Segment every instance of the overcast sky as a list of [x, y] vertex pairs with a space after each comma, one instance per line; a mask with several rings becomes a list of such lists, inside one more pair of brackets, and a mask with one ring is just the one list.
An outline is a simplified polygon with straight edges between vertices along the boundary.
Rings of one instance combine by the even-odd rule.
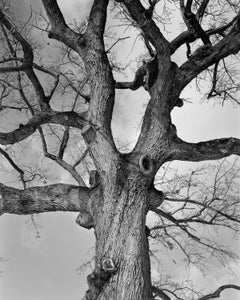
[[[79, 275], [78, 267], [92, 257], [93, 253], [94, 239], [93, 230], [88, 231], [76, 225], [75, 221], [77, 213], [47, 213], [35, 217], [35, 222], [41, 226], [39, 229], [40, 237], [37, 236], [36, 230], [29, 216], [2, 215], [0, 219], [0, 257], [4, 257], [6, 261], [0, 263], [0, 269], [4, 272], [0, 278], [0, 300], [79, 300], [84, 294], [87, 288], [86, 281], [86, 273]], [[173, 122], [176, 126], [180, 137], [186, 140], [195, 142], [215, 138], [234, 136], [240, 138], [240, 108], [234, 107], [231, 103], [227, 103], [223, 106], [216, 105], [212, 102], [202, 102], [199, 94], [192, 88], [187, 89], [184, 96], [192, 102], [185, 103], [182, 109], [175, 108], [172, 114]], [[124, 142], [129, 141], [133, 144], [136, 139], [145, 105], [148, 99], [148, 95], [142, 88], [135, 92], [127, 91], [117, 91], [112, 127], [114, 136]], [[223, 283], [240, 283], [240, 265], [231, 264], [234, 275], [229, 274], [220, 266], [215, 266], [205, 277], [193, 268], [187, 274], [202, 287], [206, 287], [210, 291]], [[86, 17], [88, 13], [90, 0], [67, 0], [58, 1], [67, 20]], [[142, 52], [136, 41], [133, 47], [132, 40], [126, 45], [122, 44], [118, 45], [119, 53], [124, 61], [131, 61], [131, 56]], [[35, 8], [40, 8], [40, 0], [15, 0], [15, 8], [18, 15], [27, 19], [29, 3]], [[182, 271], [181, 264], [177, 265], [170, 261], [164, 264], [164, 268], [174, 276], [178, 276]], [[235, 300], [240, 299], [240, 294], [233, 291], [225, 291], [220, 300]], [[59, 175], [61, 182], [74, 182], [69, 175], [62, 171]], [[234, 247], [237, 252], [240, 248], [239, 241], [234, 241]], [[0, 181], [4, 183], [4, 175], [0, 175]], [[176, 62], [181, 58], [175, 57]], [[133, 33], [126, 31], [126, 35]]]

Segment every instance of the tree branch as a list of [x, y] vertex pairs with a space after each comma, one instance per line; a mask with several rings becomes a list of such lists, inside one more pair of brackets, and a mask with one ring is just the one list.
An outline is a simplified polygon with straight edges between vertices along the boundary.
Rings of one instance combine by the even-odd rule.
[[26, 188], [26, 183], [24, 179], [24, 172], [21, 168], [20, 169], [17, 165], [9, 155], [8, 153], [1, 148], [0, 149], [0, 153], [7, 159], [10, 164], [19, 174], [19, 176], [24, 188]]
[[[33, 68], [38, 70], [42, 72], [51, 75], [53, 78], [54, 76], [54, 81], [53, 86], [48, 96], [45, 96], [45, 100], [48, 104], [49, 103], [57, 87], [59, 82], [59, 78], [60, 74], [56, 74], [50, 70], [43, 66], [41, 66], [33, 62], [32, 65]], [[24, 71], [25, 72], [28, 68], [28, 66], [23, 66], [25, 65], [19, 66], [16, 65], [15, 67], [4, 67], [0, 68], [0, 73], [4, 73]], [[16, 54], [12, 51], [16, 52], [13, 50], [10, 52], [13, 53], [13, 57], [4, 58], [4, 59], [0, 61], [0, 63], [5, 63], [15, 61], [16, 63], [19, 62], [24, 62], [24, 59], [19, 57], [16, 57]], [[9, 48], [12, 48], [10, 42], [8, 42]]]
[[21, 141], [32, 135], [40, 125], [48, 123], [60, 124], [64, 126], [69, 126], [82, 129], [85, 123], [84, 119], [84, 115], [77, 114], [76, 112], [61, 112], [49, 111], [47, 112], [41, 112], [34, 115], [27, 123], [23, 125], [21, 124], [18, 129], [11, 132], [5, 133], [0, 133], [0, 144], [4, 145], [13, 144]]
[[[240, 219], [238, 219], [231, 214], [225, 213], [223, 208], [217, 209], [214, 201], [212, 205], [207, 203], [203, 203], [195, 200], [188, 199], [175, 199], [167, 197], [163, 199], [166, 201], [175, 202], [179, 203], [183, 201], [184, 205], [188, 204], [192, 204], [197, 207], [197, 206], [201, 206], [202, 207], [200, 210], [190, 217], [187, 217], [182, 219], [178, 219], [179, 222], [193, 222], [206, 224], [213, 225], [217, 215], [219, 215], [227, 219], [237, 223], [240, 223]], [[206, 219], [201, 219], [197, 218], [201, 213], [201, 212], [206, 209], [207, 209], [214, 212], [215, 214], [215, 218], [209, 221]]]
[[32, 49], [30, 45], [21, 34], [17, 31], [15, 26], [13, 24], [5, 15], [2, 11], [1, 9], [0, 11], [0, 21], [9, 31], [15, 37], [17, 41], [19, 41], [22, 47], [24, 55], [24, 59], [23, 66], [26, 67], [30, 67], [32, 66], [33, 58], [33, 53]]
[[199, 238], [195, 235], [190, 232], [189, 231], [186, 226], [186, 225], [181, 224], [182, 222], [182, 221], [175, 218], [169, 213], [166, 212], [160, 209], [153, 209], [154, 212], [159, 215], [169, 220], [170, 221], [186, 233], [189, 237], [198, 242], [200, 242], [200, 238]]
[[93, 213], [94, 205], [98, 205], [102, 198], [102, 194], [100, 186], [90, 189], [88, 188], [65, 184], [57, 184], [27, 188], [22, 190], [7, 186], [1, 183], [0, 184], [0, 215], [7, 213], [11, 214], [24, 215], [48, 212], [62, 211], [75, 212], [80, 212], [76, 221], [82, 227], [89, 229], [93, 227]]
[[49, 153], [47, 148], [47, 144], [41, 127], [38, 127], [38, 129], [42, 143], [43, 150], [45, 157], [46, 157], [54, 161], [60, 165], [63, 168], [68, 171], [77, 182], [80, 185], [78, 186], [86, 187], [86, 185], [84, 181], [80, 175], [75, 169], [74, 166], [72, 166], [62, 159], [63, 154], [68, 138], [68, 132], [66, 136], [66, 133], [67, 131], [64, 132], [64, 136], [62, 142], [60, 146], [59, 155], [57, 156], [54, 155]]
[[161, 299], [166, 300], [171, 300], [171, 298], [164, 292], [159, 288], [154, 286], [152, 286], [152, 292], [161, 298]]
[[60, 10], [56, 0], [42, 0], [45, 9], [50, 22], [51, 28], [49, 32], [49, 38], [53, 38], [64, 43], [66, 45], [80, 54], [82, 47], [84, 44], [84, 39], [85, 39], [83, 35], [74, 31], [67, 25], [63, 16]]
[[171, 149], [172, 154], [171, 156], [171, 160], [193, 161], [196, 162], [207, 160], [214, 160], [223, 158], [232, 155], [240, 155], [240, 139], [234, 138], [226, 138], [211, 140], [203, 142], [195, 143], [188, 143], [178, 138], [172, 142]]
[[209, 0], [203, 0], [200, 5], [197, 11], [196, 16], [197, 20], [200, 21], [201, 21], [202, 18], [206, 10], [207, 6], [209, 2]]
[[189, 59], [179, 69], [176, 75], [176, 79], [178, 84], [178, 88], [181, 90], [193, 79], [204, 70], [222, 59], [232, 54], [238, 53], [240, 49], [240, 18], [238, 17], [235, 22], [230, 32], [220, 41], [216, 45], [212, 46], [203, 46], [197, 49]]
[[68, 125], [65, 129], [62, 139], [59, 150], [58, 157], [58, 158], [62, 159], [64, 154], [65, 149], [66, 149], [69, 138], [69, 129]]
[[208, 36], [202, 28], [198, 21], [197, 17], [196, 16], [192, 11], [191, 8], [193, 0], [188, 0], [186, 6], [184, 4], [184, 0], [180, 0], [180, 8], [182, 13], [183, 19], [189, 31], [194, 33], [193, 34], [198, 38], [200, 38], [205, 45], [210, 44], [212, 44], [211, 43]]
[[136, 90], [142, 86], [143, 86], [145, 81], [144, 80], [146, 73], [146, 67], [147, 66], [143, 65], [139, 68], [138, 68], [135, 74], [134, 80], [130, 82], [116, 82], [115, 84], [115, 88], [118, 89], [127, 89]]
[[159, 57], [164, 56], [165, 58], [169, 56], [170, 52], [170, 45], [163, 35], [154, 21], [153, 21], [152, 17], [151, 8], [149, 12], [147, 9], [146, 10], [139, 0], [134, 1], [129, 1], [123, 0], [117, 2], [123, 2], [127, 8], [130, 14], [134, 21], [136, 21], [141, 30], [143, 30], [145, 37], [149, 40], [156, 50]]
[[[25, 72], [32, 84], [36, 93], [39, 104], [42, 110], [49, 110], [49, 100], [46, 96], [43, 88], [40, 82], [33, 69], [33, 62], [34, 56], [33, 51], [31, 46], [23, 36], [16, 28], [12, 22], [0, 11], [0, 21], [16, 39], [22, 46], [24, 58], [23, 58], [21, 66], [10, 67], [6, 67], [0, 68], [0, 73], [23, 71]], [[17, 59], [16, 51], [14, 50], [8, 37], [4, 30], [5, 39], [6, 38], [9, 49], [14, 59]]]
[[107, 13], [107, 8], [109, 1], [110, 0], [94, 0], [90, 13], [88, 21], [88, 26], [86, 32], [90, 37], [92, 34], [93, 33], [100, 37], [102, 39], [104, 33], [106, 21]]
[[82, 154], [73, 165], [73, 168], [76, 168], [86, 156], [88, 154], [89, 150], [89, 148], [86, 148], [84, 152]]
[[[184, 44], [187, 43], [191, 43], [195, 41], [196, 41], [197, 37], [192, 31], [184, 31], [171, 41], [170, 46], [171, 44], [171, 54], [172, 54], [180, 47]], [[206, 33], [209, 36], [216, 35], [214, 34], [219, 34], [223, 36], [225, 31], [231, 27], [239, 17], [239, 15], [236, 15], [230, 22], [225, 25], [212, 29], [206, 30], [205, 34]]]
[[219, 298], [222, 291], [226, 289], [232, 288], [233, 289], [240, 290], [240, 286], [235, 285], [231, 284], [227, 284], [227, 285], [220, 286], [216, 291], [212, 293], [199, 298], [198, 300], [207, 300], [215, 298]]
[[72, 185], [62, 184], [56, 184], [47, 186], [37, 187], [33, 187], [22, 190], [11, 187], [6, 186], [0, 183], [1, 204], [0, 209], [0, 215], [6, 213], [23, 215], [26, 214], [30, 214], [46, 212], [57, 211], [74, 211], [76, 212], [80, 211], [80, 201], [88, 202], [88, 190], [89, 189]]

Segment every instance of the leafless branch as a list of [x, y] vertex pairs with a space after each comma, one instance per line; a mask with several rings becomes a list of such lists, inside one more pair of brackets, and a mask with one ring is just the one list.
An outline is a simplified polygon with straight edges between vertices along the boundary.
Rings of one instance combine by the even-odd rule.
[[26, 188], [26, 182], [24, 178], [24, 171], [16, 165], [16, 164], [6, 151], [4, 151], [1, 147], [0, 149], [0, 153], [7, 159], [10, 164], [19, 174], [20, 179], [23, 185], [24, 189]]
[[216, 291], [212, 293], [199, 298], [198, 300], [207, 300], [215, 298], [219, 298], [222, 291], [224, 291], [226, 289], [233, 289], [240, 290], [240, 286], [229, 284], [228, 285], [224, 285], [219, 287]]
[[53, 155], [48, 152], [47, 145], [42, 128], [40, 126], [38, 129], [40, 136], [42, 142], [43, 150], [45, 157], [46, 157], [56, 162], [57, 163], [63, 168], [69, 172], [77, 182], [80, 185], [78, 186], [86, 187], [86, 185], [84, 181], [80, 175], [75, 169], [75, 168], [62, 159], [62, 156], [66, 147], [66, 144], [68, 140], [68, 135], [70, 133], [65, 131], [65, 137], [63, 137], [62, 144], [61, 142], [59, 153], [61, 155], [57, 156]]

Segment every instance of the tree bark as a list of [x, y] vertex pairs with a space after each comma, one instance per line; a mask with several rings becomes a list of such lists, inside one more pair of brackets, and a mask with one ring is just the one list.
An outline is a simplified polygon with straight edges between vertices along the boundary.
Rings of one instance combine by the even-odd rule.
[[[23, 56], [22, 65], [17, 68], [0, 68], [0, 72], [25, 71], [34, 89], [40, 108], [27, 123], [10, 132], [0, 134], [0, 144], [5, 145], [14, 144], [27, 138], [35, 132], [42, 124], [53, 123], [80, 129], [87, 148], [97, 170], [100, 180], [97, 185], [90, 188], [59, 184], [45, 187], [35, 187], [20, 191], [0, 184], [0, 213], [29, 214], [51, 211], [63, 210], [80, 212], [76, 222], [87, 229], [94, 228], [96, 239], [95, 269], [88, 277], [89, 288], [85, 296], [85, 300], [153, 300], [151, 280], [148, 238], [145, 225], [147, 211], [151, 209], [156, 210], [163, 200], [163, 194], [152, 187], [155, 174], [164, 162], [176, 159], [198, 161], [223, 158], [232, 154], [240, 155], [240, 140], [235, 138], [214, 140], [198, 143], [188, 143], [180, 139], [171, 118], [171, 112], [174, 106], [182, 107], [182, 102], [178, 105], [180, 93], [187, 84], [205, 69], [231, 54], [236, 54], [240, 48], [240, 22], [238, 17], [230, 32], [216, 44], [199, 47], [185, 63], [179, 67], [171, 61], [171, 54], [184, 43], [191, 42], [196, 38], [189, 32], [184, 33], [170, 43], [161, 32], [152, 17], [152, 10], [157, 1], [150, 1], [150, 10], [145, 8], [140, 1], [115, 0], [124, 5], [132, 19], [155, 49], [156, 55], [154, 59], [156, 72], [148, 68], [140, 72], [140, 80], [127, 83], [115, 83], [111, 66], [109, 62], [103, 37], [106, 23], [109, 0], [94, 0], [90, 12], [86, 29], [83, 33], [76, 32], [68, 26], [59, 8], [56, 0], [42, 0], [50, 23], [49, 38], [53, 38], [75, 51], [84, 62], [91, 94], [87, 97], [89, 107], [83, 114], [72, 111], [64, 112], [54, 111], [49, 104], [50, 98], [47, 96], [33, 70], [34, 64], [33, 49], [0, 10], [0, 21], [22, 46]], [[152, 74], [154, 81], [148, 88], [150, 98], [143, 119], [141, 132], [134, 148], [130, 154], [121, 154], [117, 149], [112, 135], [111, 124], [115, 98], [115, 88], [129, 88], [133, 90], [145, 84], [145, 73], [147, 78]], [[48, 154], [46, 145], [43, 150], [46, 156], [61, 161], [66, 143], [63, 138], [58, 157]], [[176, 224], [176, 219], [158, 209], [159, 214]], [[200, 19], [207, 4], [207, 0], [197, 13]], [[168, 300], [168, 295], [158, 291], [159, 296]], [[67, 169], [68, 165], [60, 162]], [[220, 294], [220, 289], [213, 296]], [[192, 3], [188, 1], [187, 8]]]
[[85, 299], [94, 299], [101, 300], [105, 299], [118, 300], [128, 299], [129, 300], [138, 299], [140, 300], [153, 299], [152, 294], [148, 238], [145, 228], [146, 215], [148, 208], [148, 192], [147, 188], [149, 183], [146, 177], [137, 172], [125, 177], [122, 176], [119, 181], [106, 192], [104, 192], [103, 202], [99, 208], [94, 216], [96, 241], [96, 249], [95, 268], [92, 274], [88, 275], [88, 281], [89, 289], [86, 294]]

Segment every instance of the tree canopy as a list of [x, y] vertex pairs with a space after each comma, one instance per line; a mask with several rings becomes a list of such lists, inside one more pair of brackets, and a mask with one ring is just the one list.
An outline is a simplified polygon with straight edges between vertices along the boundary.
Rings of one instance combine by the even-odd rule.
[[[203, 269], [209, 259], [216, 259], [226, 266], [229, 258], [235, 260], [237, 255], [216, 238], [215, 230], [234, 235], [239, 233], [239, 168], [237, 159], [224, 160], [231, 155], [240, 156], [240, 137], [223, 137], [202, 141], [197, 138], [193, 142], [186, 140], [179, 135], [177, 126], [172, 122], [172, 114], [176, 109], [181, 110], [195, 100], [189, 91], [189, 86], [201, 94], [206, 101], [239, 106], [239, 64], [240, 34], [239, 1], [203, 0], [147, 0], [95, 0], [88, 3], [87, 17], [69, 21], [60, 1], [52, 0], [37, 1], [41, 8], [30, 8], [28, 18], [17, 15], [7, 1], [0, 4], [0, 108], [1, 126], [0, 139], [2, 159], [8, 163], [7, 176], [16, 182], [11, 185], [0, 182], [0, 214], [30, 215], [56, 211], [79, 212], [76, 223], [87, 229], [93, 228], [96, 239], [94, 269], [87, 279], [89, 288], [84, 299], [161, 299], [165, 300], [184, 299], [206, 300], [219, 297], [225, 289], [240, 289], [235, 283], [218, 286], [209, 294], [201, 292], [187, 282], [180, 285], [163, 276], [151, 276], [151, 261], [156, 262], [155, 250], [164, 249], [173, 253], [180, 253], [187, 265]], [[146, 102], [138, 135], [133, 144], [125, 149], [113, 133], [113, 114], [120, 118], [121, 112], [117, 109], [119, 98], [131, 102], [131, 95], [140, 91]], [[218, 164], [206, 166], [202, 164], [195, 170], [179, 175], [168, 164], [174, 161], [201, 162], [217, 159]], [[119, 49], [128, 43], [132, 48], [136, 42], [141, 49], [139, 53], [132, 55], [134, 74], [129, 74], [129, 62], [122, 61]], [[71, 175], [75, 183], [59, 182], [55, 165], [62, 168]], [[84, 5], [79, 0], [79, 10]], [[9, 176], [9, 165], [13, 173]], [[118, 126], [124, 125], [120, 119]]]

